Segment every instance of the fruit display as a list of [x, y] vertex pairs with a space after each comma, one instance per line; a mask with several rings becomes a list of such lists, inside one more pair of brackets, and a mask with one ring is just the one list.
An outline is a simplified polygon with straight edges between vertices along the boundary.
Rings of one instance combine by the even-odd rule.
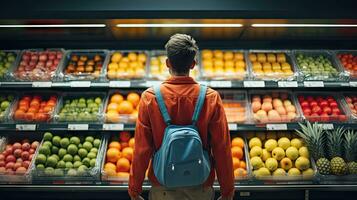
[[351, 116], [352, 119], [356, 120], [357, 118], [357, 94], [355, 93], [347, 93], [343, 94], [343, 95], [347, 105], [347, 109], [350, 110]]
[[113, 91], [109, 92], [108, 99], [106, 105], [105, 112], [106, 110], [105, 117], [105, 121], [113, 123], [118, 122], [123, 122], [127, 123], [129, 122], [133, 123], [136, 121], [138, 114], [139, 104], [140, 100], [140, 96], [138, 93], [134, 92], [130, 92], [126, 95], [124, 95], [118, 91]]
[[81, 50], [75, 51], [69, 51], [66, 55], [64, 63], [64, 74], [65, 80], [94, 80], [99, 78], [103, 71], [102, 70], [103, 66], [105, 63], [107, 55], [107, 51], [103, 50], [95, 50], [91, 51], [87, 50], [79, 51]]
[[339, 122], [344, 122], [348, 120], [348, 118], [345, 113], [340, 103], [340, 99], [337, 99], [328, 93], [310, 92], [312, 93], [297, 93], [299, 104], [299, 108], [303, 114], [306, 119], [312, 122], [330, 122], [334, 121]]
[[0, 182], [25, 182], [29, 181], [30, 170], [38, 147], [40, 143], [34, 139], [29, 140], [24, 136], [9, 136], [5, 138], [5, 143], [7, 143], [5, 148], [0, 150]]
[[226, 92], [220, 91], [220, 95], [222, 99], [224, 108], [228, 123], [243, 123], [248, 122], [247, 111], [247, 96], [246, 92]]
[[103, 100], [105, 95], [101, 93], [92, 93], [79, 96], [75, 93], [66, 93], [63, 97], [61, 102], [59, 111], [56, 117], [59, 122], [96, 122], [101, 119], [101, 115], [103, 107]]
[[106, 151], [105, 158], [102, 165], [102, 179], [106, 181], [126, 181], [129, 179], [129, 175], [134, 152], [134, 148], [135, 140], [129, 132], [121, 132], [113, 137], [112, 137], [108, 144]]
[[17, 80], [26, 81], [47, 81], [52, 80], [55, 76], [58, 69], [63, 59], [64, 55], [64, 51], [59, 49], [58, 50], [54, 49], [53, 50], [49, 49], [50, 50], [24, 50], [21, 54], [21, 58], [19, 63], [16, 69], [14, 70], [13, 75]]
[[17, 52], [15, 51], [8, 51], [0, 50], [0, 80], [3, 80], [12, 66], [15, 62], [17, 56]]
[[329, 177], [329, 175], [342, 176], [351, 174], [356, 176], [357, 172], [357, 153], [356, 149], [357, 145], [357, 133], [352, 130], [348, 130], [341, 127], [333, 130], [327, 131], [323, 130], [323, 128], [316, 123], [312, 124], [308, 122], [306, 125], [300, 123], [301, 129], [298, 133], [306, 142], [307, 146], [313, 157], [316, 162], [317, 172], [325, 178]]
[[300, 117], [297, 110], [294, 98], [288, 91], [280, 90], [274, 91], [252, 91], [250, 94], [252, 114], [255, 123], [270, 123], [289, 122], [298, 121]]
[[323, 80], [327, 81], [331, 80], [338, 80], [340, 77], [340, 70], [333, 59], [331, 55], [325, 52], [320, 51], [318, 52], [314, 51], [308, 52], [310, 51], [304, 52], [306, 51], [296, 51], [295, 56], [297, 66], [299, 69], [304, 80]]
[[232, 51], [212, 50], [204, 50], [201, 52], [202, 64], [202, 77], [210, 79], [225, 80], [242, 80], [247, 77], [248, 73], [247, 72], [247, 67], [243, 51], [236, 51], [230, 50]]
[[8, 114], [10, 110], [11, 105], [14, 100], [14, 95], [10, 94], [6, 94], [6, 92], [2, 92], [4, 93], [0, 94], [0, 122], [5, 121], [5, 119], [7, 119]]
[[339, 60], [339, 61], [346, 71], [348, 71], [352, 79], [353, 78], [357, 78], [357, 57], [356, 52], [352, 52], [354, 53], [338, 53], [337, 56]]
[[146, 72], [146, 65], [148, 60], [147, 55], [145, 52], [123, 52], [115, 51], [117, 52], [113, 52], [111, 56], [110, 61], [107, 67], [107, 78], [111, 80], [116, 79], [137, 79], [142, 78], [145, 76]]
[[[169, 70], [166, 65], [166, 61], [167, 57], [165, 52], [161, 51], [157, 51], [153, 52], [150, 58], [150, 62], [149, 69], [150, 73], [149, 77], [152, 79], [157, 80], [165, 80], [169, 78], [170, 76]], [[196, 65], [194, 69], [190, 71], [190, 76], [194, 78], [198, 77], [199, 71], [199, 67]]]
[[249, 154], [250, 164], [253, 171], [253, 175], [258, 179], [269, 180], [302, 180], [310, 179], [314, 176], [315, 172], [309, 155], [309, 151], [303, 140], [292, 133], [276, 132], [258, 132], [251, 138], [250, 138], [248, 143], [249, 147]]
[[231, 142], [231, 148], [233, 165], [234, 175], [235, 179], [246, 179], [248, 175], [248, 170], [246, 160], [246, 156], [244, 152], [245, 147], [245, 143], [243, 138], [239, 137], [234, 137]]
[[52, 119], [57, 103], [57, 94], [53, 93], [44, 94], [46, 93], [35, 94], [29, 93], [21, 96], [15, 104], [15, 108], [13, 111], [12, 117], [14, 121], [29, 122], [48, 122]]
[[48, 132], [43, 134], [43, 139], [37, 155], [35, 159], [35, 174], [37, 179], [44, 180], [46, 179], [43, 177], [55, 177], [59, 178], [77, 177], [92, 177], [96, 179], [99, 178], [98, 175], [101, 156], [103, 152], [103, 138], [100, 136], [96, 136], [87, 134], [84, 136], [79, 136], [68, 134], [59, 135]]
[[254, 79], [263, 80], [294, 80], [294, 66], [292, 62], [290, 57], [289, 52], [264, 51], [250, 51], [248, 56], [249, 58], [249, 62], [251, 66], [252, 74]]

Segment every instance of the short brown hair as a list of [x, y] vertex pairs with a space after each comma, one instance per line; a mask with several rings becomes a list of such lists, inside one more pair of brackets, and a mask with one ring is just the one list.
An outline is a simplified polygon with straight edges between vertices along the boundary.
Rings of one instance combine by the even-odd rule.
[[169, 41], [166, 43], [165, 47], [167, 54], [169, 60], [172, 65], [172, 70], [177, 73], [181, 74], [184, 73], [188, 73], [190, 69], [190, 66], [195, 60], [199, 50], [195, 40], [190, 36], [185, 34], [176, 34], [172, 36], [171, 36]]

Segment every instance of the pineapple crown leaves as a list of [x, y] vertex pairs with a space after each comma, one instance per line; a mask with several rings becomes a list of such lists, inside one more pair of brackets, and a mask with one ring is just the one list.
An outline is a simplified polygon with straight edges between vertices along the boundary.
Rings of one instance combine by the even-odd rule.
[[356, 161], [357, 149], [357, 133], [352, 130], [347, 130], [344, 137], [345, 141], [345, 159], [349, 162]]
[[325, 132], [321, 126], [316, 123], [312, 124], [311, 123], [307, 121], [305, 125], [301, 123], [299, 123], [301, 130], [296, 130], [297, 135], [304, 139], [311, 154], [314, 159], [317, 160], [320, 158], [324, 158], [325, 156], [325, 149], [324, 145], [326, 142]]
[[343, 153], [344, 141], [344, 136], [347, 130], [343, 127], [339, 127], [335, 130], [327, 131], [327, 138], [328, 140], [327, 147], [330, 158], [337, 157], [342, 157]]

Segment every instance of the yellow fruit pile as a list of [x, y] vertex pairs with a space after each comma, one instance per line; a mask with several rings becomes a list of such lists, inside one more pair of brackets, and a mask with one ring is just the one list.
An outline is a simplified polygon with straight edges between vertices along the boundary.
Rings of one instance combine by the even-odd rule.
[[202, 50], [202, 58], [203, 76], [210, 78], [234, 79], [238, 79], [243, 80], [246, 75], [246, 64], [244, 58], [244, 53], [242, 52], [229, 51], [215, 50]]
[[110, 62], [108, 65], [107, 74], [108, 79], [126, 79], [141, 78], [145, 76], [145, 67], [147, 59], [147, 57], [145, 53], [138, 53], [134, 52], [126, 53], [116, 52], [112, 54]]
[[127, 95], [126, 100], [124, 98], [122, 94], [116, 93], [112, 94], [108, 102], [107, 108], [106, 111], [106, 121], [109, 122], [134, 122], [136, 119], [138, 115], [138, 111], [140, 98], [140, 95], [136, 93], [132, 92]]

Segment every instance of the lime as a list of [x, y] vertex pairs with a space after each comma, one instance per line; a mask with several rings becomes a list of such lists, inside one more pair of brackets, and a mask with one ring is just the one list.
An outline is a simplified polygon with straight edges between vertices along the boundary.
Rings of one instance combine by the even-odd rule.
[[90, 166], [90, 160], [87, 156], [87, 158], [84, 158], [82, 161], [83, 164], [88, 167]]
[[63, 148], [61, 148], [60, 150], [59, 148], [58, 154], [60, 158], [62, 158], [67, 154], [67, 150]]
[[67, 138], [62, 138], [60, 142], [61, 147], [63, 148], [67, 148], [70, 143], [69, 139]]
[[52, 146], [51, 151], [52, 154], [58, 154], [59, 150], [60, 149], [56, 146]]
[[36, 165], [37, 170], [44, 170], [45, 168], [46, 167], [42, 164], [37, 164], [39, 165]]
[[69, 154], [66, 154], [63, 158], [64, 161], [67, 162], [72, 162], [73, 160], [73, 156]]
[[65, 161], [62, 160], [57, 163], [57, 168], [63, 169], [66, 168], [66, 164]]
[[99, 139], [95, 139], [93, 142], [93, 146], [97, 148], [99, 148], [100, 144], [101, 144], [101, 140]]
[[77, 176], [77, 171], [74, 169], [69, 169], [67, 173], [68, 176]]
[[89, 151], [97, 154], [98, 153], [98, 149], [94, 147], [95, 148], [93, 148]]
[[60, 146], [61, 137], [57, 136], [54, 136], [52, 139], [53, 146], [54, 145], [58, 147]]
[[82, 148], [78, 150], [78, 155], [82, 158], [86, 157], [88, 153], [88, 151], [86, 149]]
[[62, 169], [55, 169], [54, 172], [54, 176], [60, 176], [60, 177], [64, 176], [64, 173]]
[[73, 167], [76, 168], [77, 168], [82, 165], [82, 162], [80, 161], [76, 161], [75, 163], [74, 161]]
[[48, 141], [44, 141], [46, 142], [43, 142], [43, 146], [48, 146], [50, 149], [52, 146], [52, 142]]
[[91, 150], [93, 146], [91, 142], [90, 142], [87, 141], [83, 143], [83, 148], [84, 148], [88, 151], [90, 151]]
[[93, 159], [96, 158], [96, 153], [92, 152], [91, 152], [87, 154], [87, 156], [89, 159]]
[[74, 144], [78, 146], [80, 144], [80, 140], [79, 137], [74, 136], [70, 138], [70, 144]]
[[40, 154], [37, 155], [35, 162], [37, 165], [40, 164], [45, 164], [47, 159], [46, 156], [46, 155], [40, 153]]
[[77, 154], [78, 149], [76, 145], [74, 144], [70, 144], [67, 149], [67, 152], [72, 155], [73, 155], [73, 156]]
[[47, 158], [46, 165], [48, 167], [56, 167], [57, 165], [57, 159], [55, 157], [51, 156]]
[[96, 159], [91, 159], [90, 162], [90, 167], [93, 168], [94, 167], [96, 163]]
[[44, 133], [44, 140], [47, 141], [51, 141], [53, 136], [52, 133], [48, 132]]
[[39, 150], [39, 153], [42, 154], [46, 155], [46, 156], [50, 154], [51, 153], [50, 148], [46, 145], [42, 146], [41, 146]]
[[80, 161], [82, 160], [79, 155], [74, 155], [73, 160], [73, 162]]
[[50, 167], [47, 167], [44, 172], [45, 174], [45, 175], [49, 176], [53, 176], [54, 174], [54, 168]]
[[86, 143], [87, 142], [93, 143], [94, 139], [92, 136], [87, 136], [85, 139]]

